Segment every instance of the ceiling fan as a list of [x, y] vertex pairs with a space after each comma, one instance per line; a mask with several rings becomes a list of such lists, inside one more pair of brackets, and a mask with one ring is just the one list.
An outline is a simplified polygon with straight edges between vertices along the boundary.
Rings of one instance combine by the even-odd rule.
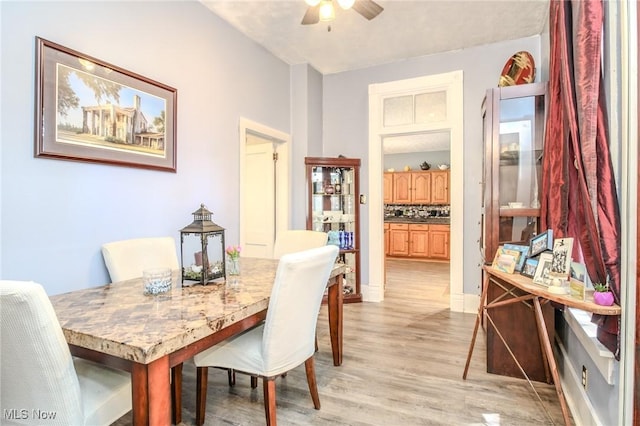
[[[333, 0], [304, 0], [309, 6], [301, 22], [302, 25], [316, 24], [320, 21], [332, 21], [335, 17], [335, 12], [333, 4]], [[341, 8], [346, 10], [352, 8], [366, 19], [370, 20], [374, 18], [383, 11], [383, 7], [372, 0], [336, 0]]]

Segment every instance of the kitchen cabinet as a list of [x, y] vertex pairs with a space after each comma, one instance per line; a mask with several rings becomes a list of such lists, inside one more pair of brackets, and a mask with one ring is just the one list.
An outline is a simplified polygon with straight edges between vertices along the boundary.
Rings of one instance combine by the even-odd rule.
[[484, 151], [482, 197], [482, 231], [481, 246], [485, 263], [491, 262], [498, 247], [505, 243], [520, 243], [527, 244], [531, 236], [541, 231], [539, 227], [540, 210], [539, 189], [541, 182], [541, 171], [545, 117], [547, 98], [547, 83], [532, 83], [527, 84], [489, 89], [482, 104]]
[[392, 174], [393, 188], [392, 197], [393, 203], [401, 204], [405, 204], [412, 203], [413, 198], [412, 195], [412, 189], [411, 172], [398, 172]]
[[389, 245], [390, 241], [389, 232], [389, 223], [384, 223], [384, 249], [385, 255], [389, 255]]
[[449, 178], [450, 172], [448, 171], [424, 171], [384, 173], [384, 204], [449, 204]]
[[405, 223], [391, 223], [389, 226], [389, 256], [409, 256], [409, 225]]
[[393, 173], [385, 172], [383, 175], [383, 204], [389, 204], [393, 203]]
[[328, 244], [337, 244], [340, 248], [338, 262], [346, 264], [346, 272], [343, 278], [344, 303], [362, 301], [361, 286], [359, 190], [359, 171], [362, 160], [349, 158], [305, 157], [305, 163], [308, 200], [306, 221], [307, 229], [328, 233]]
[[449, 260], [450, 258], [449, 246], [450, 232], [450, 225], [430, 225], [429, 234], [429, 251], [428, 258], [434, 259]]
[[388, 230], [385, 235], [385, 247], [389, 248], [385, 251], [386, 255], [392, 257], [409, 257], [418, 259], [433, 260], [449, 260], [449, 240], [450, 226], [443, 224], [393, 223], [386, 223]]
[[429, 229], [430, 225], [422, 224], [409, 224], [409, 238], [410, 242], [409, 251], [409, 256], [427, 258], [429, 257]]
[[428, 172], [398, 172], [393, 174], [393, 203], [404, 204], [427, 204], [431, 202], [431, 174]]
[[447, 169], [447, 171], [436, 171], [432, 172], [431, 177], [431, 204], [450, 204], [449, 189], [450, 173]]

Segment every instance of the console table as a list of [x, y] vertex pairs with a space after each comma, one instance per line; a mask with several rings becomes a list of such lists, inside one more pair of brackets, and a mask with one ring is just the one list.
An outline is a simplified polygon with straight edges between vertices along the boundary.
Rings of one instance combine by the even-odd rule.
[[[551, 342], [550, 335], [553, 331], [553, 309], [549, 302], [554, 302], [564, 306], [602, 315], [620, 315], [621, 311], [619, 305], [607, 306], [596, 305], [592, 300], [581, 301], [568, 295], [549, 293], [546, 287], [534, 283], [530, 278], [517, 274], [510, 274], [495, 270], [486, 264], [483, 268], [483, 290], [463, 375], [466, 380], [478, 330], [483, 316], [488, 320], [487, 328], [495, 334], [515, 363], [518, 369], [536, 392], [526, 370], [532, 368], [522, 364], [518, 358], [522, 358], [522, 353], [534, 351], [531, 346], [524, 347], [517, 337], [518, 334], [523, 335], [528, 343], [535, 341], [539, 348], [539, 359], [542, 365], [546, 382], [550, 383], [552, 378], [560, 402], [565, 424], [571, 425], [567, 404], [564, 396]], [[537, 339], [526, 332], [533, 323]], [[488, 367], [490, 355], [489, 338], [487, 348]], [[520, 333], [513, 333], [513, 327], [519, 327]], [[528, 318], [522, 316], [522, 310], [528, 313]], [[501, 321], [500, 316], [507, 319]], [[510, 324], [512, 331], [508, 330]], [[504, 334], [500, 331], [506, 329]]]

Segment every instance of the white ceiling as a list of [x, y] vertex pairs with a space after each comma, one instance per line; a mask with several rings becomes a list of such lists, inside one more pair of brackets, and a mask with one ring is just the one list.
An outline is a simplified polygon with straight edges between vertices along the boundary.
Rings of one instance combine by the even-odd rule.
[[330, 74], [404, 60], [404, 59], [542, 34], [549, 12], [549, 0], [421, 0], [415, 1], [393, 0], [375, 0], [385, 10], [370, 22], [353, 10], [343, 10], [336, 6], [336, 19], [328, 24], [322, 23], [304, 26], [300, 24], [307, 7], [304, 0], [199, 0], [223, 19], [290, 65], [307, 63], [323, 74]]
[[[288, 64], [308, 64], [323, 74], [338, 73], [433, 54], [541, 34], [549, 15], [549, 0], [421, 0], [415, 1], [393, 0], [375, 0], [385, 10], [370, 22], [353, 10], [342, 10], [336, 5], [336, 19], [331, 22], [304, 26], [300, 24], [307, 8], [304, 0], [199, 0], [224, 20]], [[430, 133], [390, 138], [385, 141], [384, 154], [445, 150], [449, 150], [449, 133]]]

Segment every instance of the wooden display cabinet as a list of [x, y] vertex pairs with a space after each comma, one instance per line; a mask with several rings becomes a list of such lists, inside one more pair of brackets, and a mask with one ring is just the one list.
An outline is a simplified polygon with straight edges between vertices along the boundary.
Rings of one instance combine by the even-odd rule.
[[347, 271], [343, 278], [344, 303], [362, 301], [361, 286], [360, 238], [359, 179], [360, 159], [344, 158], [312, 157], [305, 157], [305, 163], [308, 200], [306, 221], [307, 229], [329, 233], [329, 244], [337, 244], [340, 248], [338, 261], [346, 264]]
[[[539, 227], [540, 207], [539, 189], [541, 185], [541, 171], [547, 91], [547, 83], [532, 83], [522, 85], [503, 87], [488, 90], [482, 105], [485, 150], [483, 163], [482, 230], [481, 246], [485, 263], [491, 262], [498, 247], [505, 243], [518, 243], [527, 244], [531, 236], [541, 231]], [[517, 207], [512, 203], [521, 203]]]
[[[482, 105], [484, 140], [482, 228], [481, 246], [485, 264], [490, 264], [499, 246], [506, 243], [528, 244], [531, 237], [540, 231], [540, 201], [541, 173], [547, 92], [547, 83], [532, 83], [488, 90]], [[543, 361], [535, 322], [532, 315], [530, 304], [515, 303], [492, 309], [492, 323], [483, 322], [487, 329], [487, 372], [516, 377], [522, 377], [493, 324], [511, 344], [513, 350], [522, 361], [524, 369], [532, 380], [550, 382], [549, 376]], [[488, 288], [487, 300], [506, 299], [519, 296], [518, 292], [503, 294], [506, 287], [495, 285]], [[543, 308], [546, 324], [552, 326], [548, 331], [552, 337], [553, 307], [547, 304]], [[487, 272], [483, 270], [483, 284], [488, 283], [485, 279]]]

